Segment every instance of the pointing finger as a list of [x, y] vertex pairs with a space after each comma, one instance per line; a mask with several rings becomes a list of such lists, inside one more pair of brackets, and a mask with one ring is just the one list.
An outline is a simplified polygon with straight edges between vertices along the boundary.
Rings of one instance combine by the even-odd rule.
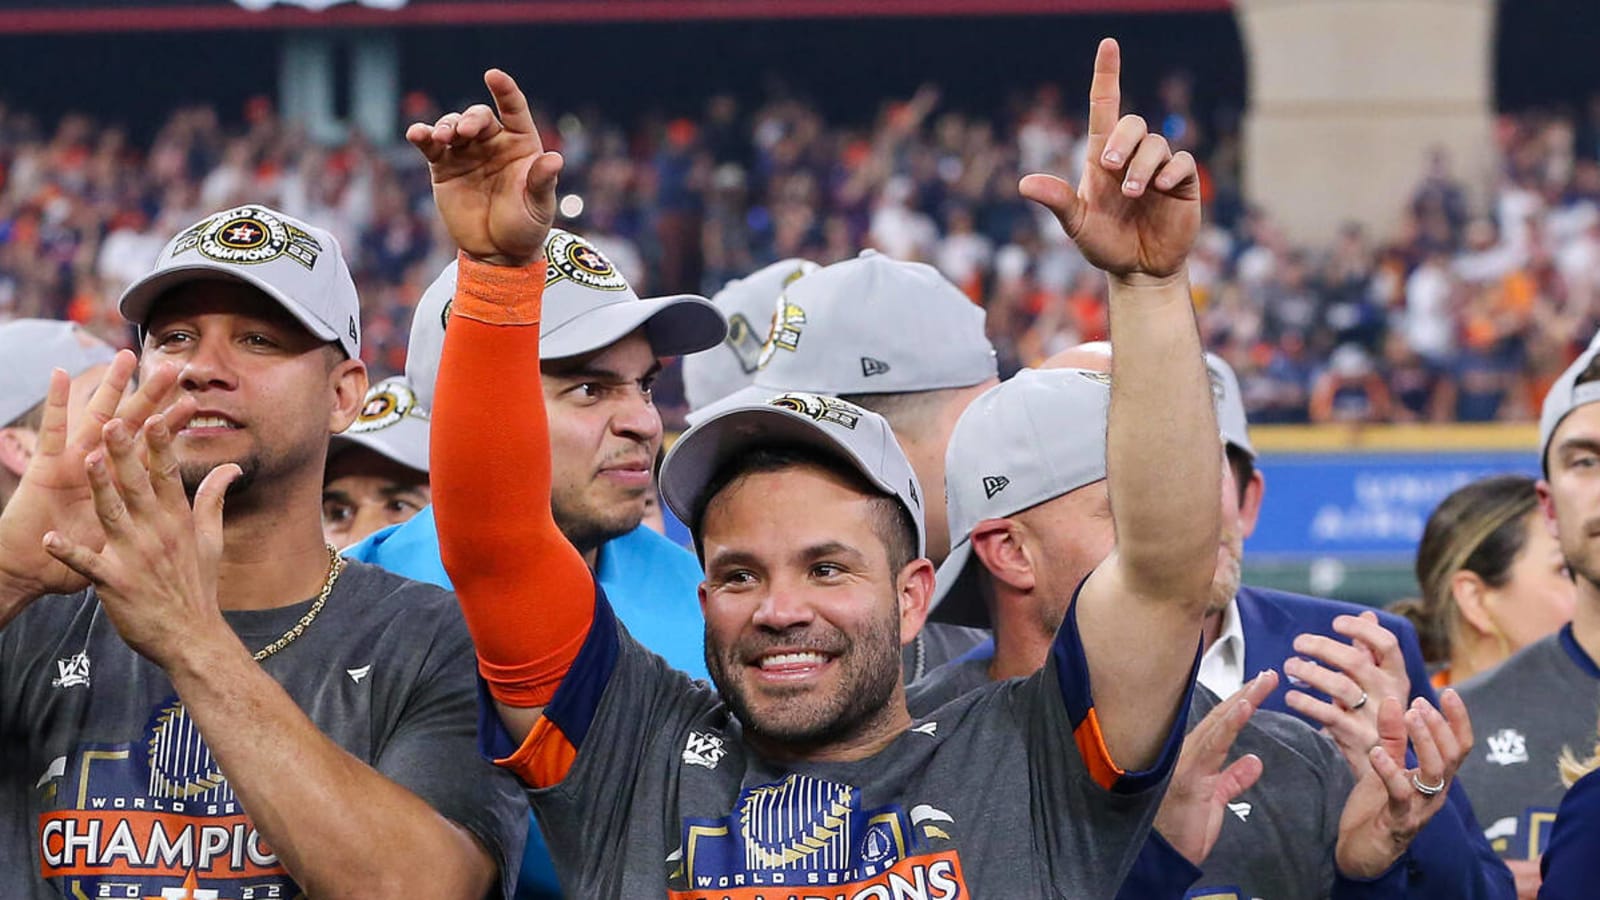
[[1087, 142], [1088, 158], [1092, 160], [1100, 158], [1105, 148], [1106, 142], [1117, 122], [1120, 111], [1120, 49], [1116, 40], [1107, 37], [1101, 41], [1097, 50], [1094, 72], [1089, 95], [1088, 137]]
[[526, 97], [510, 75], [499, 69], [490, 69], [485, 73], [484, 81], [494, 98], [501, 122], [508, 131], [537, 135], [535, 124]]

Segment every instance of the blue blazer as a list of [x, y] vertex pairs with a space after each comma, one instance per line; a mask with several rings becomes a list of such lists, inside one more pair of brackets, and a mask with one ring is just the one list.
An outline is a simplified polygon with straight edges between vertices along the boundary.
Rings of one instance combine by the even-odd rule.
[[[1448, 802], [1415, 838], [1408, 852], [1409, 897], [1472, 900], [1517, 897], [1512, 874], [1490, 847], [1458, 779], [1450, 787]], [[1291, 644], [1302, 633], [1320, 634], [1343, 640], [1332, 628], [1332, 620], [1339, 615], [1354, 615], [1372, 609], [1364, 605], [1246, 586], [1238, 591], [1237, 602], [1245, 646], [1245, 678], [1267, 668], [1280, 670], [1285, 660], [1296, 655]], [[1401, 617], [1376, 609], [1380, 622], [1398, 636], [1411, 686], [1411, 699], [1422, 697], [1437, 705], [1414, 627]], [[1285, 704], [1285, 695], [1290, 688], [1287, 677], [1260, 707], [1299, 716]], [[1313, 728], [1321, 726], [1302, 716]], [[1469, 856], [1476, 864], [1466, 864]]]
[[1547, 848], [1541, 863], [1543, 882], [1539, 895], [1540, 900], [1581, 900], [1595, 896], [1595, 884], [1600, 884], [1600, 821], [1600, 770], [1582, 776], [1566, 794], [1560, 804]]

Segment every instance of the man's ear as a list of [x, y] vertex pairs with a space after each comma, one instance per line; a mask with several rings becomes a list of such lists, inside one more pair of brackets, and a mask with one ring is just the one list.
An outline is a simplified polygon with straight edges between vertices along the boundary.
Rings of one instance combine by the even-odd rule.
[[0, 428], [0, 466], [20, 479], [35, 451], [37, 444], [37, 434], [33, 429], [20, 427]]
[[358, 359], [344, 359], [330, 370], [329, 379], [334, 398], [334, 405], [330, 415], [330, 433], [337, 434], [348, 428], [358, 417], [364, 405], [369, 385], [367, 370], [364, 363]]
[[1556, 512], [1554, 507], [1553, 496], [1548, 480], [1540, 479], [1534, 484], [1541, 514], [1548, 533], [1559, 542], [1560, 537]]
[[920, 632], [927, 620], [936, 586], [936, 575], [934, 567], [929, 560], [923, 558], [912, 561], [901, 571], [897, 580], [900, 618], [900, 641], [902, 646], [911, 642]]
[[1264, 497], [1265, 487], [1265, 477], [1259, 469], [1254, 469], [1249, 482], [1244, 489], [1240, 503], [1239, 520], [1243, 538], [1250, 538], [1257, 525]]
[[1036, 571], [1029, 551], [1022, 539], [1019, 525], [1012, 519], [990, 519], [979, 522], [973, 529], [971, 540], [974, 555], [997, 582], [1019, 592], [1032, 591], [1036, 583]]

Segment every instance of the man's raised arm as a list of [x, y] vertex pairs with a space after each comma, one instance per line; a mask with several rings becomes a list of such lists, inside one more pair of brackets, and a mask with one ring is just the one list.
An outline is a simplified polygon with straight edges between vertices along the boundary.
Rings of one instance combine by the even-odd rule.
[[1218, 546], [1222, 458], [1210, 387], [1203, 362], [1186, 273], [1187, 256], [1199, 229], [1201, 213], [1196, 163], [1187, 152], [1176, 153], [1136, 115], [1120, 118], [1120, 50], [1109, 38], [1099, 46], [1090, 95], [1088, 162], [1077, 191], [1057, 177], [1035, 174], [1022, 179], [1022, 194], [1050, 209], [1089, 262], [1107, 273], [1114, 354], [1107, 446], [1108, 487], [1118, 544], [1112, 557], [1089, 578], [1077, 599], [1075, 616], [1089, 666], [1096, 716], [1110, 757], [1122, 770], [1144, 769], [1156, 761], [1187, 692]]
[[440, 365], [432, 421], [432, 484], [442, 559], [456, 589], [478, 656], [480, 668], [511, 738], [520, 744], [534, 727], [587, 636], [594, 609], [594, 582], [582, 559], [557, 528], [549, 504], [552, 474], [548, 430], [538, 367], [541, 304], [545, 266], [543, 243], [553, 220], [560, 156], [543, 148], [524, 95], [508, 74], [492, 69], [484, 75], [499, 113], [481, 104], [442, 117], [435, 125], [412, 124], [405, 135], [428, 159], [437, 208], [460, 252], [457, 288]]

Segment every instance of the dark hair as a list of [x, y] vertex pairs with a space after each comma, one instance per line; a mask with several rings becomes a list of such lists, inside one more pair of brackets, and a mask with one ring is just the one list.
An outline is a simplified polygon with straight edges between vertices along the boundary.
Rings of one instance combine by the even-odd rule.
[[1244, 504], [1249, 484], [1253, 478], [1255, 471], [1254, 461], [1249, 453], [1229, 443], [1225, 449], [1226, 460], [1232, 471], [1234, 478], [1240, 506]]
[[801, 467], [817, 468], [841, 478], [861, 492], [874, 496], [873, 528], [886, 550], [891, 573], [897, 573], [907, 564], [917, 558], [917, 530], [914, 520], [900, 501], [872, 484], [852, 465], [837, 455], [803, 444], [775, 444], [752, 448], [725, 461], [715, 472], [693, 504], [690, 527], [697, 554], [704, 564], [702, 532], [706, 512], [714, 499], [733, 483], [748, 475]]
[[1415, 572], [1422, 596], [1416, 606], [1404, 605], [1397, 612], [1412, 620], [1426, 644], [1432, 639], [1441, 662], [1449, 655], [1451, 635], [1457, 626], [1458, 614], [1451, 588], [1452, 575], [1463, 570], [1475, 573], [1490, 587], [1502, 587], [1508, 582], [1510, 566], [1526, 544], [1526, 518], [1538, 508], [1534, 479], [1518, 475], [1502, 475], [1482, 479], [1460, 487], [1444, 499], [1428, 518], [1416, 555]]

